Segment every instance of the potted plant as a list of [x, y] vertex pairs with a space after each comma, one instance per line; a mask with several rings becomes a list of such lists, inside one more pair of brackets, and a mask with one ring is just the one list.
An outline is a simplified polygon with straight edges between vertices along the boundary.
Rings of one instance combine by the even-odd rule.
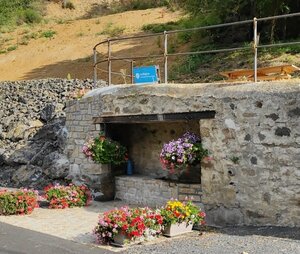
[[82, 151], [86, 156], [87, 157], [91, 159], [97, 163], [104, 164], [110, 164], [119, 165], [126, 162], [128, 159], [127, 151], [126, 147], [123, 146], [117, 142], [112, 140], [104, 135], [103, 133], [100, 133], [98, 137], [91, 139], [86, 143], [84, 145], [82, 149]]
[[164, 169], [168, 170], [170, 174], [177, 174], [178, 178], [184, 171], [186, 171], [191, 167], [199, 164], [203, 160], [211, 160], [211, 157], [209, 157], [209, 153], [207, 149], [203, 148], [200, 138], [195, 134], [187, 131], [184, 135], [177, 140], [173, 140], [165, 144], [164, 145], [160, 154], [160, 160], [162, 165]]
[[170, 200], [162, 210], [161, 208], [161, 214], [164, 219], [164, 227], [163, 234], [170, 237], [178, 235], [189, 232], [191, 232], [194, 224], [204, 224], [205, 213], [201, 211], [201, 209], [194, 205], [190, 199], [185, 202], [181, 202], [176, 200]]
[[136, 208], [122, 207], [122, 208], [109, 211], [104, 213], [100, 218], [98, 224], [94, 230], [94, 234], [95, 234], [99, 243], [104, 244], [111, 244], [115, 245], [122, 246], [127, 243], [138, 241], [150, 240], [155, 237], [161, 234], [162, 228], [163, 219], [159, 212], [146, 207], [144, 208]]

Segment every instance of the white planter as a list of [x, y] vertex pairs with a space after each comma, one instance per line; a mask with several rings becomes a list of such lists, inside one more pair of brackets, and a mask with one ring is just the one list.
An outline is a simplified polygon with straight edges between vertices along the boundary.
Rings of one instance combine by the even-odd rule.
[[193, 224], [188, 223], [184, 222], [183, 223], [179, 223], [173, 224], [166, 226], [163, 232], [163, 235], [170, 237], [176, 236], [179, 235], [186, 233], [192, 232]]
[[114, 239], [114, 243], [113, 241], [112, 245], [119, 246], [123, 246], [130, 241], [129, 237], [127, 235], [120, 233], [119, 233], [115, 235], [113, 239]]

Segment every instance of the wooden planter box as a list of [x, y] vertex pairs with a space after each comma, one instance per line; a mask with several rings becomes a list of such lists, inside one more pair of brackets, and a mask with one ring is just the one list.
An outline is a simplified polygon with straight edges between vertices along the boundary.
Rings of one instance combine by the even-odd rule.
[[189, 224], [185, 222], [182, 223], [172, 224], [165, 227], [164, 232], [163, 230], [163, 235], [166, 236], [171, 237], [179, 235], [186, 233], [192, 232], [193, 224]]

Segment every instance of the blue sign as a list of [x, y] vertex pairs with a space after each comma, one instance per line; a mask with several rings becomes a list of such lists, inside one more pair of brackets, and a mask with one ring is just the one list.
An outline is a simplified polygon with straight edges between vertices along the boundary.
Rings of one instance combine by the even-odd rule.
[[157, 84], [159, 81], [159, 70], [158, 66], [146, 66], [144, 67], [136, 67], [133, 69], [134, 81], [135, 84]]

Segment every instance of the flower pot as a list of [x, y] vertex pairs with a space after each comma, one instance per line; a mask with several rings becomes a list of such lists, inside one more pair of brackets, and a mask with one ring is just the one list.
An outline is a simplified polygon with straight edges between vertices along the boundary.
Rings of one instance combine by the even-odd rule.
[[130, 238], [125, 234], [120, 232], [116, 234], [113, 238], [114, 242], [111, 244], [113, 245], [122, 247], [123, 246], [130, 241]]
[[192, 232], [193, 224], [184, 222], [180, 223], [179, 223], [168, 225], [166, 226], [163, 232], [163, 235], [166, 236], [171, 237], [179, 235], [186, 233]]

